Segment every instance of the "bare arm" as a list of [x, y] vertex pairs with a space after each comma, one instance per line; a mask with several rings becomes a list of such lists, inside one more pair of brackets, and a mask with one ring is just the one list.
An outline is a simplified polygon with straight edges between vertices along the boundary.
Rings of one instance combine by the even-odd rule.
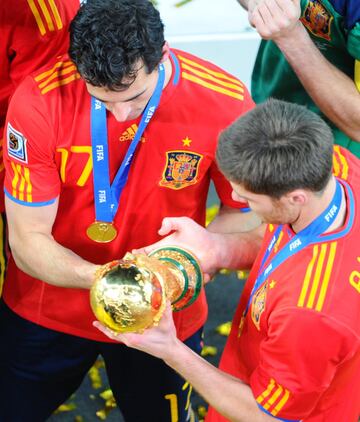
[[209, 231], [221, 233], [247, 232], [252, 230], [259, 226], [261, 222], [260, 218], [252, 211], [246, 212], [242, 212], [241, 210], [222, 205], [218, 213], [213, 220], [207, 227]]
[[68, 249], [62, 246], [54, 240], [51, 233], [53, 224], [56, 216], [58, 204], [57, 201], [53, 204], [41, 207], [33, 207], [23, 206], [18, 204], [6, 197], [5, 201], [9, 231], [9, 241], [14, 259], [18, 267], [27, 274], [51, 284], [63, 287], [84, 288], [90, 288], [94, 280], [94, 276], [97, 266], [86, 261]]
[[[253, 0], [249, 0], [249, 11], [252, 2], [257, 4], [249, 14], [249, 21], [256, 29], [262, 38], [273, 40], [282, 52], [302, 83], [305, 89], [322, 112], [341, 130], [354, 140], [360, 141], [360, 94], [353, 80], [329, 62], [321, 53], [314, 43], [304, 27], [299, 20], [300, 14], [300, 0]], [[313, 78], [315, 73], [322, 76], [319, 78]]]
[[97, 322], [93, 324], [112, 339], [123, 342], [129, 346], [148, 353], [162, 359], [188, 381], [204, 398], [210, 404], [228, 419], [234, 422], [273, 422], [274, 418], [267, 415], [258, 408], [250, 387], [240, 380], [217, 369], [198, 355], [177, 339], [170, 306], [169, 305], [162, 318], [158, 327], [147, 330], [142, 334], [115, 334]]

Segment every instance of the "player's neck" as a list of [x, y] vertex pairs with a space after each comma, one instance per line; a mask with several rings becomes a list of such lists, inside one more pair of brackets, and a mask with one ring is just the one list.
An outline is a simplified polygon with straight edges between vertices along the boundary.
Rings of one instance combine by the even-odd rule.
[[[336, 180], [333, 176], [329, 182], [324, 191], [321, 195], [312, 195], [311, 199], [302, 210], [299, 217], [296, 222], [292, 224], [294, 232], [298, 233], [314, 221], [326, 209], [333, 199], [336, 187]], [[344, 223], [346, 216], [346, 200], [343, 187], [341, 185], [341, 203], [339, 213], [331, 225], [325, 232], [331, 232], [341, 227]]]
[[163, 63], [165, 70], [165, 78], [163, 88], [164, 90], [166, 86], [167, 86], [171, 79], [172, 73], [173, 72], [172, 65], [170, 58], [169, 58], [163, 62]]

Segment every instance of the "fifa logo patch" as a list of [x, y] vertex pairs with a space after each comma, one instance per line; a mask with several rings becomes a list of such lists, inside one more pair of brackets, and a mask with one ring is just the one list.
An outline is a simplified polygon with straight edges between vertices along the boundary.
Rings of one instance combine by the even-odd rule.
[[331, 39], [331, 28], [333, 17], [330, 13], [321, 2], [320, 0], [310, 0], [308, 3], [300, 20], [303, 24], [312, 34], [316, 36], [324, 39], [328, 41]]
[[260, 322], [261, 316], [265, 309], [267, 292], [268, 288], [268, 281], [266, 281], [255, 293], [252, 300], [251, 311], [251, 317], [253, 322], [258, 330], [260, 330]]
[[8, 123], [7, 132], [7, 143], [8, 155], [22, 162], [27, 163], [27, 156], [26, 141], [25, 137], [21, 133], [16, 130]]
[[199, 165], [203, 157], [202, 155], [192, 152], [179, 150], [177, 151], [168, 151], [166, 154], [166, 164], [163, 172], [163, 176], [159, 184], [161, 186], [176, 190], [181, 189], [194, 184], [198, 181], [198, 175]]

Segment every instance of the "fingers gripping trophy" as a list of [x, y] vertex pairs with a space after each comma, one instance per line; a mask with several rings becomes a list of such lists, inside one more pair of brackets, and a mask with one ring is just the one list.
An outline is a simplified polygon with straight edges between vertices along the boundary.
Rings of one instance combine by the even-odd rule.
[[147, 256], [142, 254], [136, 255], [127, 253], [123, 259], [110, 262], [100, 267], [96, 274], [96, 279], [90, 291], [90, 301], [92, 309], [97, 319], [103, 324], [115, 332], [142, 332], [146, 329], [158, 324], [166, 307], [167, 299], [171, 302], [173, 311], [180, 311], [193, 303], [200, 293], [203, 283], [203, 277], [199, 263], [196, 257], [186, 250], [176, 247], [167, 246], [153, 251]]

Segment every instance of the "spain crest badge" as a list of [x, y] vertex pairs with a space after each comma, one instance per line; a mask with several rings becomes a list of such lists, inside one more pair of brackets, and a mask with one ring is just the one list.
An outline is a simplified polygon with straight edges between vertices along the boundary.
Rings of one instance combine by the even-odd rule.
[[258, 330], [260, 330], [260, 320], [261, 316], [265, 309], [267, 292], [268, 288], [268, 281], [266, 281], [255, 293], [252, 300], [251, 313], [251, 317], [253, 322]]
[[176, 190], [181, 189], [194, 184], [198, 181], [198, 175], [199, 165], [203, 157], [203, 155], [192, 152], [180, 150], [175, 151], [166, 151], [166, 164], [164, 169], [162, 178], [159, 183], [159, 185], [165, 187]]
[[331, 38], [331, 28], [333, 17], [331, 14], [322, 3], [321, 0], [310, 0], [308, 3], [300, 20], [307, 29], [314, 35], [329, 41]]

